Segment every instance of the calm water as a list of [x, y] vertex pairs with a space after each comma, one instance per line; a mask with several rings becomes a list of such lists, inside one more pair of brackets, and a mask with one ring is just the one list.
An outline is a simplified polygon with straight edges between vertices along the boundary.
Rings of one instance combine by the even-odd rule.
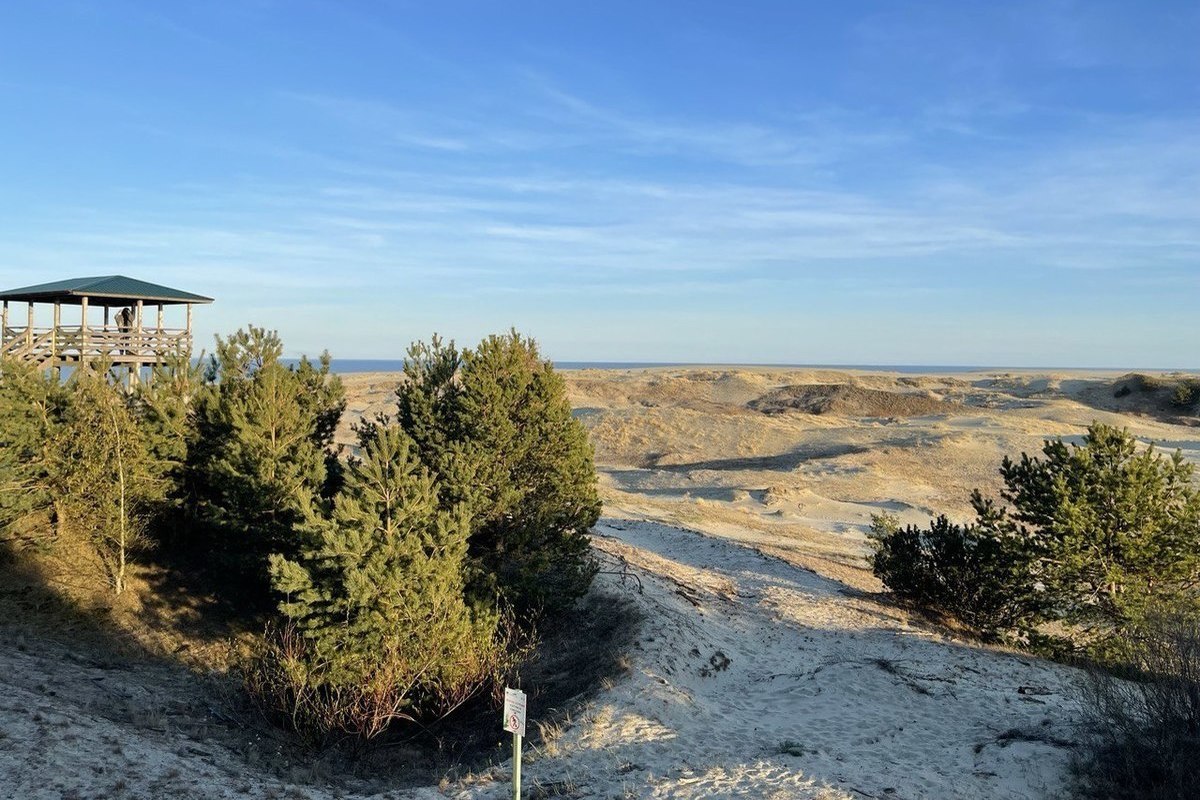
[[[662, 367], [711, 367], [746, 366], [759, 367], [883, 371], [908, 374], [941, 373], [962, 373], [986, 370], [1023, 369], [1016, 367], [1002, 367], [947, 365], [870, 365], [848, 364], [757, 364], [737, 365], [697, 362], [633, 362], [611, 361], [556, 361], [555, 366], [559, 369], [594, 369], [623, 370]], [[403, 367], [403, 359], [340, 359], [334, 358], [332, 366], [333, 371], [342, 374], [369, 372], [400, 372]]]

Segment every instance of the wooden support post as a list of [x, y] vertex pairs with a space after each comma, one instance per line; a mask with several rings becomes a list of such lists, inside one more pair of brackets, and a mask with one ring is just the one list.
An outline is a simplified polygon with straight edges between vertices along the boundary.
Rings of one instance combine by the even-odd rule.
[[78, 368], [83, 368], [87, 359], [88, 337], [88, 321], [87, 317], [88, 309], [88, 299], [86, 295], [81, 298], [81, 323], [80, 330], [79, 361]]
[[51, 357], [56, 377], [58, 366], [57, 362], [59, 353], [58, 344], [59, 331], [61, 318], [61, 302], [56, 300], [53, 305], [53, 325], [51, 337]]
[[110, 307], [105, 304], [103, 314], [103, 326], [105, 331], [107, 332], [109, 328], [110, 324]]
[[7, 343], [8, 330], [9, 304], [8, 300], [4, 300], [3, 303], [2, 318], [2, 322], [0, 322], [0, 346], [1, 346]]
[[157, 331], [160, 335], [163, 329], [164, 315], [164, 305], [160, 302], [157, 306]]
[[28, 305], [26, 336], [27, 347], [32, 347], [33, 338], [34, 316], [34, 306], [33, 302], [29, 302]]
[[136, 347], [135, 360], [131, 365], [131, 385], [139, 383], [141, 378], [140, 372], [142, 367], [143, 343], [142, 344], [143, 324], [144, 301], [138, 300], [136, 304], [135, 321], [135, 328], [136, 334], [135, 339]]

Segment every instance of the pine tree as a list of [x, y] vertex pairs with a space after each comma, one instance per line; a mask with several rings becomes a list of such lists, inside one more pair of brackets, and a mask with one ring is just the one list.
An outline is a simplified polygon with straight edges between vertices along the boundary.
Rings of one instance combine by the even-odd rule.
[[306, 357], [301, 357], [294, 371], [299, 387], [298, 398], [306, 415], [312, 416], [315, 421], [313, 438], [316, 445], [325, 455], [326, 478], [320, 492], [323, 499], [329, 500], [336, 494], [342, 480], [342, 463], [339, 457], [339, 449], [334, 447], [333, 442], [337, 427], [346, 407], [345, 390], [340, 378], [331, 372], [332, 356], [325, 350], [315, 364]]
[[166, 485], [163, 495], [166, 502], [160, 512], [180, 516], [189, 502], [186, 492], [186, 473], [189, 449], [196, 437], [196, 423], [193, 407], [196, 398], [203, 390], [203, 367], [191, 362], [190, 354], [180, 352], [164, 364], [155, 366], [150, 381], [138, 384], [134, 394], [134, 413], [154, 463], [154, 468]]
[[1024, 454], [1017, 461], [1005, 457], [1000, 470], [1005, 486], [1001, 496], [1012, 506], [999, 506], [976, 491], [972, 498], [977, 520], [971, 525], [953, 525], [943, 516], [925, 530], [880, 525], [874, 564], [876, 573], [891, 590], [916, 602], [943, 610], [986, 630], [1021, 629], [1031, 634], [1044, 622], [1065, 622], [1070, 631], [1084, 634], [1095, 654], [1101, 655], [1114, 639], [1148, 616], [1173, 607], [1197, 607], [1200, 584], [1200, 491], [1194, 483], [1194, 470], [1178, 450], [1168, 458], [1151, 447], [1140, 448], [1130, 432], [1094, 422], [1080, 444], [1067, 444], [1060, 439], [1045, 441], [1041, 458]]
[[200, 518], [219, 533], [234, 567], [261, 578], [266, 589], [266, 557], [273, 552], [294, 557], [297, 544], [295, 530], [328, 491], [328, 446], [344, 401], [340, 383], [328, 375], [328, 359], [319, 370], [304, 361], [298, 370], [281, 365], [282, 344], [276, 334], [252, 326], [227, 338], [218, 337], [216, 352], [208, 367], [207, 384], [196, 399], [196, 431], [188, 453], [188, 490], [196, 499]]
[[203, 406], [204, 417], [200, 433], [205, 459], [202, 463], [208, 517], [236, 538], [233, 549], [261, 555], [290, 547], [291, 533], [317, 495], [325, 480], [325, 458], [314, 441], [314, 418], [305, 414], [296, 394], [296, 385], [284, 367], [272, 362], [255, 372], [253, 378], [234, 384], [221, 384], [212, 400]]
[[71, 402], [52, 440], [53, 454], [48, 472], [52, 490], [67, 510], [70, 534], [79, 535], [92, 544], [117, 595], [125, 590], [128, 565], [145, 532], [150, 507], [163, 497], [164, 483], [122, 390], [107, 381], [105, 372], [85, 369], [72, 376]]
[[56, 499], [50, 488], [49, 474], [53, 452], [53, 441], [68, 401], [68, 396], [59, 383], [29, 366], [8, 358], [0, 358], [0, 528], [5, 538], [46, 541], [66, 513], [51, 514]]
[[584, 428], [572, 415], [563, 380], [540, 355], [536, 343], [513, 332], [503, 336], [491, 336], [472, 351], [461, 352], [435, 338], [431, 345], [417, 344], [410, 350], [404, 382], [397, 388], [400, 424], [417, 443], [424, 463], [439, 476], [444, 505], [465, 505], [471, 520], [471, 588], [478, 597], [499, 596], [518, 607], [556, 609], [568, 605], [587, 590], [596, 570], [586, 533], [598, 519], [600, 508], [591, 446]]
[[1030, 568], [1030, 557], [1019, 538], [984, 522], [965, 525], [954, 524], [943, 514], [923, 529], [913, 525], [902, 527], [892, 518], [878, 517], [871, 526], [876, 549], [872, 557], [873, 572], [896, 595], [920, 606], [953, 616], [989, 636], [1024, 627], [1036, 618], [1042, 607], [1042, 594], [1036, 587]]
[[1046, 441], [1042, 459], [1023, 454], [1017, 462], [1006, 458], [1000, 470], [1006, 487], [1002, 495], [1012, 506], [1011, 523], [1036, 555], [1039, 579], [1060, 615], [1073, 623], [1120, 623], [1138, 618], [1151, 604], [1165, 602], [1200, 584], [1200, 493], [1193, 483], [1194, 468], [1177, 451], [1167, 458], [1151, 447], [1140, 449], [1130, 432], [1094, 422], [1080, 445], [1069, 445], [1060, 440]]
[[494, 637], [496, 618], [491, 612], [474, 611], [464, 602], [463, 571], [469, 529], [462, 511], [442, 510], [433, 476], [420, 464], [410, 439], [396, 426], [376, 425], [363, 429], [360, 460], [352, 461], [330, 517], [314, 514], [302, 528], [303, 544], [298, 559], [272, 556], [271, 571], [275, 589], [286, 597], [280, 608], [307, 642], [304, 659], [305, 678], [318, 692], [349, 694], [357, 699], [342, 706], [336, 725], [369, 737], [383, 730], [390, 722], [444, 712], [477, 689], [491, 672], [501, 650]]

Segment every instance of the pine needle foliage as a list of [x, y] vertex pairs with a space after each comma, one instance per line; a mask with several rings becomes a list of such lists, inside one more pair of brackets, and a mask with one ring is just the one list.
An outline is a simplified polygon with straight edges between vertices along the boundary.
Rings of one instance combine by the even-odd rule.
[[61, 423], [54, 432], [48, 483], [66, 511], [66, 532], [90, 541], [99, 557], [115, 594], [123, 593], [130, 561], [143, 539], [152, 507], [163, 498], [166, 484], [124, 393], [108, 381], [103, 371], [82, 369], [71, 378], [70, 399]]
[[217, 337], [216, 352], [207, 368], [206, 385], [195, 399], [196, 431], [188, 453], [189, 491], [195, 499], [197, 517], [217, 534], [231, 562], [259, 577], [266, 590], [266, 557], [272, 553], [295, 556], [297, 543], [294, 531], [305, 520], [313, 505], [327, 501], [332, 433], [345, 402], [341, 382], [329, 373], [329, 360], [326, 355], [318, 367], [304, 360], [297, 369], [281, 364], [283, 345], [276, 333], [251, 326], [226, 338]]
[[189, 449], [195, 439], [196, 421], [192, 406], [203, 389], [203, 366], [192, 363], [189, 353], [180, 353], [168, 359], [166, 363], [154, 366], [150, 381], [137, 384], [133, 396], [134, 414], [145, 437], [148, 449], [166, 485], [162, 507], [157, 510], [161, 527], [173, 527], [190, 507], [190, 499], [186, 494]]
[[50, 474], [54, 450], [55, 432], [60, 424], [68, 402], [68, 394], [57, 381], [21, 362], [6, 357], [0, 359], [0, 530], [4, 539], [19, 540], [25, 545], [48, 542], [53, 534], [55, 496], [50, 487]]
[[1022, 454], [1019, 460], [1005, 458], [999, 471], [1006, 485], [1000, 496], [1011, 506], [999, 506], [976, 491], [972, 499], [977, 518], [973, 524], [955, 525], [941, 517], [925, 530], [912, 527], [879, 531], [874, 573], [896, 594], [951, 614], [990, 633], [1020, 632], [1031, 636], [1045, 622], [1063, 623], [1100, 658], [1126, 629], [1165, 606], [1195, 606], [1200, 600], [1200, 490], [1196, 487], [1193, 468], [1178, 451], [1167, 457], [1152, 447], [1140, 448], [1130, 432], [1094, 422], [1080, 444], [1046, 440], [1040, 457]]
[[1001, 496], [1013, 507], [996, 515], [999, 523], [1022, 537], [1036, 558], [1036, 579], [1044, 586], [1054, 614], [1072, 623], [1087, 626], [1131, 622], [1141, 617], [1150, 605], [1174, 602], [1180, 594], [1193, 591], [1200, 582], [1200, 493], [1193, 481], [1194, 469], [1177, 450], [1168, 457], [1151, 446], [1141, 449], [1128, 431], [1094, 423], [1080, 444], [1067, 444], [1060, 440], [1046, 441], [1040, 458], [1023, 454], [1019, 460], [1005, 459], [1000, 470], [1006, 487]]
[[470, 589], [479, 598], [499, 597], [523, 610], [565, 608], [588, 589], [596, 569], [586, 534], [599, 518], [600, 507], [592, 449], [583, 425], [573, 418], [563, 379], [540, 354], [536, 342], [514, 332], [490, 336], [472, 350], [462, 351], [437, 339], [412, 345], [405, 366], [405, 378], [397, 390], [399, 424], [414, 439], [423, 462], [440, 480], [444, 507], [465, 506], [470, 519]]
[[976, 524], [958, 525], [940, 515], [926, 528], [896, 526], [877, 535], [878, 546], [873, 558], [874, 571], [896, 595], [919, 606], [952, 616], [992, 637], [1001, 631], [1017, 628], [1028, 622], [1037, 607], [1038, 595], [1027, 578], [1029, 562], [1018, 540], [993, 528]]
[[[420, 462], [411, 439], [396, 425], [371, 425], [362, 432], [361, 457], [352, 461], [330, 515], [313, 514], [301, 527], [302, 544], [297, 558], [271, 557], [273, 587], [285, 598], [279, 607], [288, 625], [268, 660], [259, 664], [259, 686], [275, 686], [267, 705], [288, 711], [291, 726], [324, 735], [338, 729], [371, 739], [394, 722], [444, 714], [484, 687], [504, 660], [504, 644], [496, 636], [498, 617], [494, 612], [470, 607], [464, 600], [464, 567], [469, 529], [463, 510], [443, 510], [434, 478]], [[262, 680], [262, 669], [275, 670], [286, 679]]]

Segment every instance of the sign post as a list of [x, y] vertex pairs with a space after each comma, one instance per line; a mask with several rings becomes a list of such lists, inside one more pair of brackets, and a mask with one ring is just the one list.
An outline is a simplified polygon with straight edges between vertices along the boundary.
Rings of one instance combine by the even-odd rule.
[[518, 689], [506, 688], [503, 716], [504, 730], [513, 733], [513, 767], [512, 794], [513, 800], [520, 800], [521, 794], [521, 774], [522, 740], [525, 733], [526, 719], [527, 698], [524, 692]]

